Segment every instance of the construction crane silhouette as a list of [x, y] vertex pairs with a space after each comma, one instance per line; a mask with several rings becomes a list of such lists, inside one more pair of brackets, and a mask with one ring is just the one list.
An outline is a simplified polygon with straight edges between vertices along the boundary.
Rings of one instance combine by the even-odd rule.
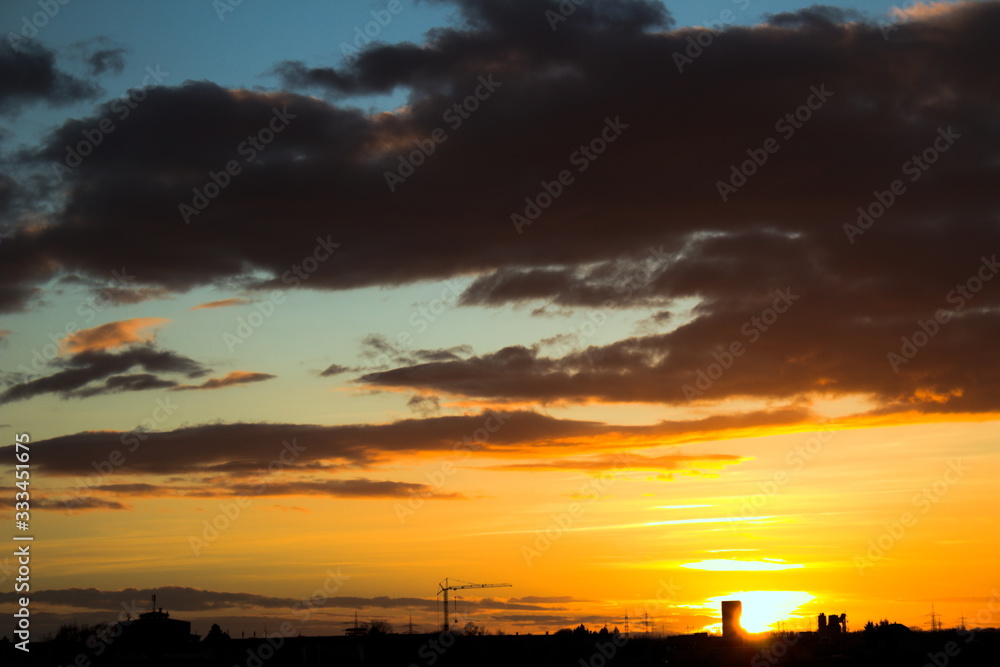
[[511, 587], [513, 584], [506, 583], [484, 584], [477, 584], [465, 582], [458, 582], [462, 585], [451, 585], [449, 579], [447, 578], [440, 582], [438, 594], [443, 594], [444, 621], [443, 626], [443, 632], [449, 631], [448, 600], [448, 592], [453, 590], [506, 587]]

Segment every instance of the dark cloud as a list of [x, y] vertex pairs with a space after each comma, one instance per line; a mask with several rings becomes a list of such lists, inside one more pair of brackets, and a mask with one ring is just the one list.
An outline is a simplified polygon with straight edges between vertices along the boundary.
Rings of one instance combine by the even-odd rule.
[[836, 29], [837, 24], [841, 24], [849, 22], [862, 20], [862, 15], [858, 11], [834, 6], [817, 4], [807, 8], [792, 12], [772, 13], [765, 14], [767, 21], [770, 25], [785, 28], [798, 28], [824, 30]]
[[521, 596], [523, 597], [511, 598], [511, 602], [536, 603], [534, 604], [558, 603], [565, 604], [575, 602], [589, 602], [586, 600], [579, 600], [571, 596]]
[[145, 374], [115, 375], [107, 378], [103, 385], [87, 387], [70, 393], [73, 397], [88, 397], [103, 394], [171, 388], [177, 386], [176, 382], [160, 378], [152, 374], [144, 373]]
[[334, 367], [343, 368], [349, 371], [357, 371], [387, 368], [395, 366], [427, 362], [460, 360], [471, 355], [473, 351], [470, 345], [460, 345], [442, 349], [412, 349], [394, 342], [381, 334], [370, 334], [362, 340], [359, 355], [365, 362], [365, 366], [358, 368], [350, 368], [334, 365]]
[[353, 368], [334, 363], [319, 373], [323, 377], [328, 377], [350, 372]]
[[[273, 481], [266, 477], [260, 477], [253, 481], [231, 481], [222, 486], [214, 485], [161, 485], [142, 483], [129, 483], [94, 486], [91, 491], [131, 497], [179, 497], [208, 498], [238, 496], [242, 497], [308, 495], [335, 498], [409, 498], [415, 495], [429, 499], [465, 499], [460, 493], [442, 493], [425, 484], [361, 478], [343, 479], [304, 479]], [[77, 506], [78, 501], [74, 499], [62, 505], [52, 505], [52, 509], [64, 509]], [[252, 471], [252, 466], [239, 466], [247, 471]], [[260, 472], [263, 466], [253, 472]]]
[[460, 0], [453, 4], [459, 5], [465, 25], [461, 30], [438, 29], [430, 48], [409, 44], [364, 49], [344, 68], [323, 67], [311, 68], [299, 61], [283, 62], [275, 70], [289, 88], [321, 88], [337, 95], [387, 93], [400, 86], [459, 93], [456, 84], [461, 81], [475, 82], [483, 65], [496, 60], [498, 55], [511, 50], [509, 35], [520, 35], [519, 42], [532, 64], [541, 68], [557, 64], [572, 53], [581, 51], [588, 42], [598, 40], [608, 46], [625, 44], [628, 39], [671, 24], [672, 20], [661, 4], [644, 0], [624, 0], [577, 5], [570, 19], [550, 21], [546, 14], [551, 11], [561, 18], [560, 2], [553, 0], [520, 0], [513, 2], [499, 2], [488, 0]]
[[[9, 209], [19, 191], [19, 189], [16, 181], [8, 175], [4, 174], [0, 174], [0, 214], [6, 213]], [[0, 130], [0, 139], [2, 139], [4, 133]]]
[[256, 372], [234, 371], [221, 378], [210, 378], [203, 383], [198, 385], [179, 385], [173, 388], [174, 391], [191, 390], [210, 390], [219, 389], [227, 387], [264, 381], [276, 378], [277, 376], [269, 374]]
[[[399, 350], [382, 350], [391, 363], [372, 383], [467, 395], [679, 402], [687, 385], [769, 304], [775, 289], [790, 289], [803, 298], [711, 387], [705, 398], [865, 395], [885, 401], [890, 409], [994, 410], [1000, 387], [994, 335], [1000, 291], [987, 283], [915, 358], [894, 372], [885, 356], [946, 303], [950, 290], [969, 279], [1000, 245], [993, 190], [1000, 95], [999, 2], [968, 3], [886, 28], [822, 6], [772, 17], [766, 26], [728, 28], [689, 63], [682, 60], [697, 29], [666, 32], [670, 18], [658, 4], [622, 0], [583, 4], [554, 30], [544, 13], [554, 2], [462, 0], [462, 26], [432, 32], [424, 44], [374, 44], [344, 63], [282, 64], [286, 82], [343, 95], [408, 90], [408, 106], [399, 112], [371, 115], [291, 92], [230, 91], [205, 81], [151, 89], [142, 105], [80, 165], [65, 175], [66, 205], [45, 228], [22, 229], [0, 244], [0, 295], [7, 310], [23, 306], [31, 289], [61, 269], [101, 275], [127, 258], [143, 265], [142, 286], [176, 290], [241, 278], [266, 287], [287, 287], [282, 277], [322, 240], [341, 245], [307, 280], [309, 289], [340, 289], [474, 275], [465, 305], [521, 304], [598, 307], [634, 304], [676, 311], [679, 298], [700, 302], [684, 326], [548, 359], [532, 349], [505, 350], [457, 360], [397, 359]], [[102, 116], [113, 113], [109, 102], [90, 118], [64, 123], [24, 163], [46, 168]], [[243, 171], [186, 226], [177, 208], [231, 159]], [[898, 178], [907, 189], [862, 235], [850, 237], [843, 228]], [[448, 138], [391, 192], [385, 178], [439, 127]], [[724, 202], [717, 186], [770, 139], [778, 148]], [[563, 169], [574, 179], [519, 232], [512, 223]], [[278, 116], [289, 123], [251, 163], [236, 148]], [[489, 97], [457, 125], [444, 114], [484, 85], [479, 77], [493, 81]], [[591, 161], [579, 152], [614, 126], [621, 134]], [[929, 150], [926, 170], [905, 163]]]
[[[141, 611], [154, 594], [172, 612], [194, 612], [233, 609], [249, 610], [270, 609], [301, 609], [302, 599], [232, 592], [214, 591], [182, 586], [164, 586], [151, 589], [126, 588], [114, 591], [90, 588], [49, 589], [34, 591], [33, 599], [42, 605], [68, 607], [84, 610], [99, 610], [118, 613], [123, 605], [137, 607]], [[325, 600], [313, 600], [313, 608], [383, 609], [398, 608], [418, 609], [432, 612], [439, 608], [440, 602], [434, 598], [398, 597], [381, 596], [369, 597], [347, 596], [328, 596]], [[561, 608], [528, 603], [528, 598], [505, 600], [467, 596], [462, 604], [482, 610], [561, 610]], [[0, 603], [13, 603], [17, 598], [13, 592], [2, 592], [0, 596]]]
[[414, 395], [407, 402], [407, 407], [415, 413], [425, 416], [429, 416], [439, 414], [441, 410], [440, 401], [438, 397], [434, 396]]
[[94, 289], [94, 295], [100, 298], [115, 306], [136, 304], [148, 301], [170, 298], [170, 294], [166, 289], [159, 287], [125, 288], [121, 287], [107, 287], [100, 289]]
[[583, 269], [569, 267], [533, 269], [504, 268], [479, 277], [460, 295], [459, 304], [496, 306], [533, 300], [543, 300], [561, 306], [579, 306], [601, 308], [649, 307], [668, 303], [669, 296], [656, 288], [656, 280], [664, 275], [668, 268], [665, 262], [657, 262], [652, 258], [664, 254], [662, 248], [649, 248], [649, 256], [608, 261]]
[[[192, 378], [204, 375], [208, 371], [194, 360], [172, 351], [158, 349], [151, 345], [138, 345], [117, 353], [100, 350], [85, 351], [67, 358], [56, 358], [49, 365], [61, 369], [47, 376], [15, 384], [0, 394], [0, 403], [7, 403], [49, 393], [56, 393], [65, 398], [91, 396], [96, 394], [157, 388], [164, 385], [148, 374], [121, 375], [132, 368], [139, 367], [150, 373], [180, 373]], [[85, 385], [108, 377], [103, 386], [91, 387]]]
[[90, 55], [87, 59], [91, 74], [96, 75], [100, 75], [110, 71], [111, 73], [119, 74], [123, 71], [126, 63], [125, 56], [127, 52], [125, 48], [110, 48], [99, 50]]
[[[717, 437], [720, 432], [771, 426], [787, 426], [805, 423], [812, 416], [805, 409], [789, 409], [714, 416], [696, 420], [666, 421], [647, 426], [623, 426], [590, 421], [559, 419], [527, 411], [487, 412], [474, 415], [406, 419], [384, 424], [359, 424], [332, 426], [293, 424], [206, 424], [165, 432], [143, 432], [141, 442], [136, 436], [112, 431], [84, 432], [33, 442], [32, 448], [39, 453], [37, 466], [50, 475], [76, 475], [92, 473], [92, 461], [106, 459], [113, 450], [128, 451], [120, 468], [123, 474], [156, 474], [250, 472], [265, 470], [272, 461], [292, 458], [294, 468], [303, 470], [324, 469], [316, 464], [364, 468], [392, 458], [425, 452], [449, 454], [462, 461], [480, 451], [494, 454], [536, 452], [545, 447], [556, 453], [600, 452], [627, 447], [645, 447]], [[13, 444], [0, 449], [0, 455], [13, 454]]]
[[103, 91], [95, 84], [72, 76], [58, 69], [53, 53], [34, 43], [21, 44], [16, 51], [5, 40], [0, 49], [0, 111], [15, 113], [24, 105], [39, 102], [44, 102], [51, 105], [62, 105], [93, 98]]
[[91, 497], [86, 497], [82, 498], [75, 498], [71, 505], [64, 502], [46, 498], [33, 498], [32, 503], [32, 507], [37, 510], [51, 510], [56, 511], [79, 510], [83, 511], [92, 510], [130, 510], [131, 507], [117, 501]]
[[[855, 312], [857, 302], [871, 299], [869, 282], [833, 286], [821, 270], [800, 269], [800, 281], [767, 293], [764, 289], [738, 303], [725, 297], [724, 286], [738, 280], [739, 264], [755, 261], [732, 252], [724, 263], [699, 267], [705, 289], [720, 285], [717, 299], [703, 303], [697, 318], [671, 331], [629, 338], [607, 345], [585, 346], [587, 340], [569, 340], [581, 349], [558, 356], [545, 356], [540, 349], [515, 346], [464, 360], [418, 364], [362, 376], [362, 381], [372, 385], [497, 400], [652, 402], [682, 404], [698, 398], [713, 401], [736, 397], [771, 399], [805, 395], [828, 396], [863, 395], [880, 403], [885, 411], [974, 412], [997, 410], [995, 387], [1000, 386], [1000, 375], [994, 369], [1000, 354], [988, 345], [969, 345], [969, 340], [986, 340], [1000, 319], [989, 305], [952, 312], [946, 324], [935, 325], [939, 332], [911, 361], [901, 356], [895, 368], [887, 355], [903, 353], [902, 339], [922, 330], [916, 322], [933, 322], [937, 310], [954, 308], [946, 302], [947, 283], [936, 301], [886, 304], [896, 312], [865, 315]], [[772, 275], [786, 262], [773, 255]], [[774, 302], [787, 311], [775, 317]], [[735, 275], [722, 280], [712, 275], [731, 272]], [[975, 275], [977, 261], [968, 267], [968, 275]], [[781, 275], [770, 284], [781, 285]]]
[[[201, 611], [232, 608], [248, 609], [288, 608], [297, 602], [293, 599], [264, 596], [246, 593], [226, 593], [179, 586], [166, 586], [153, 589], [127, 588], [115, 591], [107, 591], [94, 588], [76, 588], [41, 590], [34, 592], [37, 602], [49, 605], [115, 612], [122, 611], [122, 602], [143, 605], [156, 593], [161, 601], [169, 600], [170, 611]], [[9, 602], [15, 600], [10, 593], [1, 593], [0, 601]]]
[[358, 478], [356, 479], [339, 479], [315, 481], [270, 482], [263, 488], [254, 483], [232, 485], [228, 490], [230, 495], [248, 496], [259, 495], [276, 496], [299, 495], [315, 495], [339, 498], [408, 498], [417, 495], [423, 498], [450, 499], [460, 499], [465, 497], [457, 493], [441, 493], [426, 484], [376, 480]]
[[135, 496], [153, 495], [161, 493], [164, 488], [153, 484], [141, 483], [124, 483], [120, 484], [109, 484], [91, 487], [96, 491]]

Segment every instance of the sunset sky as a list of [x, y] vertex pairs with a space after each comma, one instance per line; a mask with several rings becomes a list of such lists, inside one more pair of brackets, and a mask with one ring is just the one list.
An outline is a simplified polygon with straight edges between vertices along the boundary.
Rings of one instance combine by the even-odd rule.
[[[14, 529], [14, 435], [31, 437], [32, 614], [39, 634], [69, 623], [113, 621], [124, 607], [146, 612], [150, 598], [203, 636], [214, 621], [238, 637], [291, 620], [302, 634], [340, 634], [358, 616], [432, 632], [440, 623], [439, 582], [511, 583], [511, 588], [455, 590], [458, 622], [523, 633], [605, 624], [681, 632], [719, 629], [719, 600], [741, 599], [747, 630], [812, 629], [817, 613], [846, 613], [850, 630], [881, 618], [927, 629], [932, 605], [945, 626], [1000, 626], [1000, 453], [1000, 262], [1000, 78], [1000, 2], [835, 2], [824, 5], [747, 0], [459, 0], [265, 3], [252, 0], [68, 3], [47, 16], [37, 0], [10, 0], [0, 8], [0, 469], [6, 490], [0, 516]], [[10, 548], [0, 556], [0, 610], [13, 610], [16, 561]]]

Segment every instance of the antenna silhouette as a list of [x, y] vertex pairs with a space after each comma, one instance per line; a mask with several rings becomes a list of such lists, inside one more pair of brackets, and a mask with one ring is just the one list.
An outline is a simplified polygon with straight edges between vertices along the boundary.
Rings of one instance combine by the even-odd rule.
[[932, 609], [931, 613], [927, 615], [930, 619], [931, 631], [937, 631], [941, 630], [941, 623], [939, 619], [939, 615], [935, 612], [934, 608], [934, 604], [932, 602]]

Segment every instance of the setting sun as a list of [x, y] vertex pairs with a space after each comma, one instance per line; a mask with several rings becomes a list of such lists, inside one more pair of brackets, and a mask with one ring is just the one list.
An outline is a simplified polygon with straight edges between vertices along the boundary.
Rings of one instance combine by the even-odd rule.
[[[805, 615], [795, 611], [817, 597], [805, 591], [740, 591], [710, 598], [705, 606], [717, 611], [722, 600], [740, 600], [742, 604], [741, 626], [750, 634], [782, 629], [779, 624], [795, 619], [804, 619]], [[716, 629], [722, 626], [717, 624], [708, 629]]]

